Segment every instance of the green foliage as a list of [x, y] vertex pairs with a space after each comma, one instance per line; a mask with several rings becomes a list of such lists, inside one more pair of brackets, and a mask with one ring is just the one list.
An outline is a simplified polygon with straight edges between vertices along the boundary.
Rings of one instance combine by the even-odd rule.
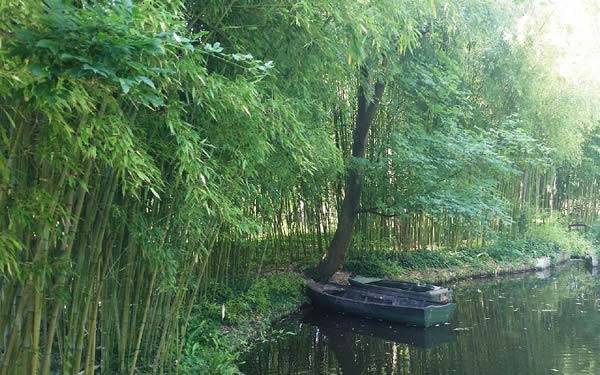
[[258, 316], [272, 314], [277, 317], [279, 311], [285, 311], [297, 306], [299, 296], [302, 290], [303, 284], [302, 280], [297, 275], [276, 275], [269, 277], [263, 278], [252, 284], [251, 286], [244, 294], [225, 303], [227, 321], [232, 323], [247, 320], [250, 314], [257, 314]]
[[256, 316], [258, 322], [262, 316], [277, 316], [279, 311], [286, 311], [296, 306], [302, 290], [303, 282], [302, 278], [296, 274], [276, 274], [263, 277], [251, 283], [247, 289], [240, 290], [224, 287], [218, 284], [212, 285], [216, 290], [212, 300], [200, 308], [201, 316], [212, 319], [216, 321], [220, 320], [223, 306], [225, 311], [224, 324], [240, 324], [246, 322], [251, 314]]
[[14, 238], [9, 235], [0, 232], [0, 269], [2, 276], [10, 279], [19, 277], [20, 271], [20, 267], [18, 261], [18, 252], [22, 250], [22, 244]]
[[194, 342], [190, 345], [186, 346], [181, 367], [183, 374], [194, 374], [198, 373], [207, 374], [238, 374], [240, 373], [235, 364], [238, 358], [238, 353], [232, 349], [231, 343], [214, 329], [206, 328], [205, 330], [197, 329], [194, 333], [201, 334], [202, 340]]
[[[184, 373], [227, 374], [238, 374], [235, 364], [239, 354], [248, 344], [248, 338], [264, 335], [272, 320], [292, 311], [298, 306], [302, 298], [303, 279], [299, 276], [294, 274], [275, 274], [264, 277], [253, 283], [245, 290], [237, 290], [225, 289], [219, 291], [212, 301], [206, 301], [198, 306], [193, 316], [189, 333], [186, 339], [185, 353], [181, 368]], [[221, 321], [222, 307], [224, 306], [225, 319]]]
[[[249, 317], [263, 322], [293, 307], [300, 299], [298, 276], [275, 276], [253, 281], [250, 276], [318, 260], [335, 232], [347, 169], [359, 167], [366, 172], [354, 248], [376, 248], [384, 251], [353, 252], [346, 266], [363, 274], [399, 275], [408, 270], [480, 268], [556, 253], [558, 248], [580, 253], [588, 250], [588, 242], [564, 230], [567, 222], [538, 227], [538, 218], [561, 216], [588, 223], [597, 220], [600, 143], [596, 96], [572, 86], [551, 69], [556, 59], [515, 32], [516, 20], [529, 19], [527, 4], [473, 0], [446, 2], [406, 0], [239, 1], [201, 0], [132, 2], [103, 0], [90, 2], [12, 0], [0, 2], [0, 298], [0, 330], [7, 339], [0, 341], [0, 366], [6, 373], [78, 373], [101, 362], [107, 372], [175, 372], [177, 364], [190, 373], [235, 373], [236, 345], [223, 331], [234, 325], [239, 337], [252, 334]], [[385, 93], [369, 135], [365, 159], [350, 159], [359, 90], [372, 99], [375, 82], [385, 83]], [[393, 249], [447, 249], [443, 251], [398, 251]]]
[[561, 227], [553, 224], [539, 225], [530, 231], [526, 238], [517, 240], [501, 239], [489, 246], [468, 248], [453, 250], [444, 249], [436, 250], [414, 250], [398, 251], [394, 250], [372, 251], [354, 251], [344, 265], [345, 269], [360, 275], [397, 278], [412, 272], [428, 272], [448, 270], [451, 274], [455, 271], [457, 276], [464, 270], [473, 270], [471, 275], [467, 273], [461, 276], [472, 276], [484, 270], [491, 272], [518, 266], [524, 264], [526, 268], [533, 268], [535, 258], [547, 256], [555, 261], [563, 254], [582, 256], [587, 254], [591, 248], [591, 242], [576, 232], [569, 232]]
[[597, 245], [598, 244], [600, 244], [600, 222], [596, 222], [591, 226], [590, 235], [591, 240]]
[[564, 223], [551, 220], [542, 225], [535, 225], [531, 227], [526, 235], [527, 238], [530, 238], [534, 241], [545, 241], [556, 244], [557, 247], [577, 256], [587, 256], [593, 247], [592, 242], [579, 232], [575, 231], [569, 231]]

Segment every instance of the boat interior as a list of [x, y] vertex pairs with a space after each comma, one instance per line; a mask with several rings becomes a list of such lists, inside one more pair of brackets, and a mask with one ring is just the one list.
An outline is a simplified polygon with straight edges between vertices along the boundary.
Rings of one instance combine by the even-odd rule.
[[423, 308], [428, 306], [437, 305], [431, 302], [394, 295], [378, 294], [370, 293], [354, 289], [349, 289], [335, 288], [333, 289], [327, 289], [323, 291], [326, 293], [335, 296], [365, 303], [373, 303], [390, 305], [395, 306], [404, 306], [419, 307]]
[[395, 288], [399, 288], [404, 290], [418, 292], [425, 292], [439, 289], [441, 288], [429, 285], [421, 285], [399, 281], [394, 281], [383, 280], [370, 283], [372, 285], [383, 287]]

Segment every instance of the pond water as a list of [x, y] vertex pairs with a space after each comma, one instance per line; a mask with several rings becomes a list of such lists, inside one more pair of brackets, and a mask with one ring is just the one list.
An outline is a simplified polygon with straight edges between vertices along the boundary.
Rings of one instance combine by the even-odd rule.
[[490, 279], [458, 282], [452, 285], [457, 311], [450, 324], [424, 329], [346, 316], [317, 310], [307, 311], [277, 325], [271, 339], [255, 346], [242, 360], [240, 368], [244, 374], [505, 374], [511, 375], [530, 374], [600, 374], [600, 277], [581, 262], [572, 262], [548, 272], [523, 274]]

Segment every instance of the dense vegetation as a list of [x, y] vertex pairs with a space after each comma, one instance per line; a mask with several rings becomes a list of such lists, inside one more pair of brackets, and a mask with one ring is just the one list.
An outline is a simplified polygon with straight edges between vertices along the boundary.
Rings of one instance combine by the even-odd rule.
[[[261, 280], [266, 273], [293, 271], [296, 264], [315, 267], [323, 254], [328, 253], [318, 270], [325, 279], [343, 262], [347, 249], [353, 269], [366, 269], [369, 251], [400, 254], [415, 250], [455, 262], [457, 250], [524, 242], [549, 225], [562, 238], [568, 223], [595, 224], [599, 211], [600, 131], [594, 85], [576, 86], [553, 70], [554, 53], [536, 38], [544, 26], [543, 12], [529, 3], [485, 0], [435, 1], [402, 0], [148, 1], [50, 1], [7, 0], [0, 5], [0, 374], [156, 373], [236, 370], [218, 367], [229, 360], [200, 348], [200, 341], [212, 345], [205, 317], [233, 313], [232, 321], [251, 314], [249, 304], [267, 316], [270, 295], [280, 304], [297, 299], [298, 277], [288, 275], [272, 284]], [[536, 14], [519, 33], [513, 25], [525, 14]], [[577, 237], [579, 251], [590, 243]], [[389, 259], [377, 253], [372, 259]]]

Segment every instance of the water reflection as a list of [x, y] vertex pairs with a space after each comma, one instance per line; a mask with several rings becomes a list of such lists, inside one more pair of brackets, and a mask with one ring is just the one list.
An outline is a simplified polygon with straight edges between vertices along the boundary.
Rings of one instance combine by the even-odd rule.
[[453, 285], [458, 309], [451, 325], [422, 329], [360, 319], [316, 311], [283, 323], [278, 329], [293, 334], [259, 345], [245, 357], [240, 369], [247, 374], [513, 374], [600, 374], [600, 279], [578, 262], [552, 274], [529, 274], [495, 279], [463, 282]]
[[306, 311], [302, 317], [302, 322], [311, 324], [321, 330], [325, 336], [330, 338], [334, 336], [350, 336], [355, 335], [371, 337], [390, 342], [409, 345], [422, 348], [431, 348], [451, 341], [456, 338], [456, 332], [448, 325], [437, 327], [425, 328], [410, 326], [370, 319], [366, 319], [310, 309]]

